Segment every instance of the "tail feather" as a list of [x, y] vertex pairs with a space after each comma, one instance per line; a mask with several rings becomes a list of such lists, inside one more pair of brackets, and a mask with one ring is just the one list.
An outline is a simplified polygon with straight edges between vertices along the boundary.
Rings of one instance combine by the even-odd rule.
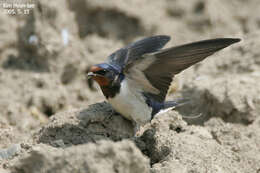
[[169, 101], [164, 102], [163, 108], [161, 109], [174, 108], [179, 107], [184, 105], [190, 103], [190, 100], [188, 99], [177, 99], [179, 100]]
[[[172, 108], [180, 107], [184, 105], [189, 104], [191, 101], [188, 99], [181, 99], [173, 101], [168, 101], [164, 103], [164, 108], [162, 108], [162, 110], [163, 112], [169, 110], [174, 109]], [[198, 118], [202, 116], [202, 113], [200, 113], [196, 115], [190, 115], [188, 116], [182, 115], [183, 118], [190, 119], [194, 119]]]
[[[149, 104], [153, 107], [152, 115], [151, 119], [152, 119], [158, 114], [160, 114], [164, 112], [168, 112], [167, 111], [177, 107], [182, 106], [189, 103], [191, 101], [187, 99], [179, 99], [177, 100], [171, 101], [167, 101], [163, 103], [153, 102], [152, 102]], [[151, 104], [152, 103], [152, 106]]]

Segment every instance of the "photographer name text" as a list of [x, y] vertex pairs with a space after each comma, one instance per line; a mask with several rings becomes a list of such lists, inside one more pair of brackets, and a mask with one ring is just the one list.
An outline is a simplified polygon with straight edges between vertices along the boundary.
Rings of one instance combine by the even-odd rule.
[[6, 14], [11, 15], [26, 15], [30, 14], [30, 13], [33, 8], [35, 8], [35, 4], [33, 3], [4, 3], [3, 2], [2, 7], [4, 11], [2, 11]]

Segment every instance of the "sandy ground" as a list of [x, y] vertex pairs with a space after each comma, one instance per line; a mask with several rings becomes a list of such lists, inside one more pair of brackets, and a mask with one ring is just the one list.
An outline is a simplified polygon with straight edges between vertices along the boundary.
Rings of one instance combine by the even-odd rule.
[[[260, 172], [260, 49], [260, 19], [259, 15], [260, 7], [259, 0], [240, 1], [236, 0], [192, 0], [188, 2], [180, 0], [165, 0], [157, 1], [141, 0], [123, 1], [119, 0], [105, 1], [79, 0], [69, 1], [53, 0], [32, 1], [36, 7], [27, 15], [6, 15], [1, 3], [0, 23], [0, 173], [13, 173], [54, 172], [58, 173], [77, 172], [150, 172], [154, 173], [187, 172], [228, 172]], [[166, 46], [171, 46], [204, 39], [219, 37], [241, 37], [241, 42], [218, 53], [178, 75], [169, 92], [167, 99], [171, 100], [177, 97], [191, 98], [191, 103], [159, 116], [143, 127], [141, 136], [133, 138], [133, 127], [131, 123], [113, 112], [112, 108], [106, 103], [96, 84], [92, 90], [87, 86], [85, 75], [90, 65], [104, 61], [110, 53], [130, 42], [143, 37], [158, 34], [170, 35], [172, 39]]]

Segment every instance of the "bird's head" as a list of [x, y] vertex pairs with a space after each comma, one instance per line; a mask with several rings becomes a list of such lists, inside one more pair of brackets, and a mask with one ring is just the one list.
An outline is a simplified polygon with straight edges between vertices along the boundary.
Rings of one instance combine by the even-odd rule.
[[103, 64], [98, 64], [91, 66], [88, 75], [87, 73], [88, 78], [92, 78], [94, 80], [102, 87], [104, 87], [112, 85], [116, 78], [117, 78], [118, 74], [118, 73], [114, 68], [109, 65], [105, 63], [101, 63]]

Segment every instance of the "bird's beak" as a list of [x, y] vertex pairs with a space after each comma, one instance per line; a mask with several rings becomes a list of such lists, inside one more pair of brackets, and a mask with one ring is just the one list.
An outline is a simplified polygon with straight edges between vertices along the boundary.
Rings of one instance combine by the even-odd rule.
[[90, 79], [94, 76], [95, 76], [97, 75], [92, 72], [89, 72], [87, 75], [88, 79]]

